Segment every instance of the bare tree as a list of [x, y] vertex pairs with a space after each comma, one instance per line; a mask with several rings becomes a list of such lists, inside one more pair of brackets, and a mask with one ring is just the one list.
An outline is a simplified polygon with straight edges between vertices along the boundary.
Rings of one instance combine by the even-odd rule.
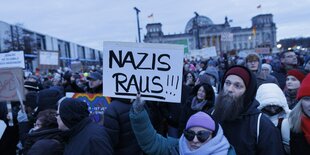
[[37, 44], [35, 39], [33, 39], [33, 34], [29, 31], [28, 31], [23, 28], [23, 24], [16, 24], [11, 26], [10, 30], [5, 32], [8, 37], [4, 40], [4, 43], [7, 48], [3, 50], [3, 52], [10, 51], [16, 51], [21, 50], [25, 52], [26, 53], [31, 53], [37, 49]]

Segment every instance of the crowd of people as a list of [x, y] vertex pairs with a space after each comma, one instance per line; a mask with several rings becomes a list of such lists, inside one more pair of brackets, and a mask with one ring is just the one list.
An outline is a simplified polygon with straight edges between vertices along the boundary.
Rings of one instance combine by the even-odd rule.
[[[67, 92], [84, 93], [102, 93], [102, 69], [95, 69], [88, 72], [73, 72], [69, 69], [63, 70], [52, 70], [47, 74], [32, 74], [25, 76], [25, 101], [23, 105], [18, 102], [12, 102], [11, 117], [6, 103], [0, 102], [0, 119], [6, 123], [7, 127], [0, 141], [0, 150], [1, 154], [13, 155], [17, 154], [32, 155], [46, 154], [57, 155], [117, 154], [122, 155], [127, 154], [174, 155], [178, 154], [195, 155], [205, 154], [224, 155], [250, 155], [254, 154], [267, 155], [297, 155], [310, 154], [310, 57], [304, 56], [292, 51], [284, 51], [279, 54], [267, 57], [254, 53], [250, 53], [244, 58], [223, 56], [218, 58], [200, 59], [184, 59], [182, 91], [180, 103], [145, 101], [137, 94], [136, 100], [112, 98], [111, 102], [104, 112], [103, 123], [95, 123], [89, 117], [88, 105], [81, 100], [65, 97]], [[9, 121], [13, 121], [13, 125], [9, 125]]]

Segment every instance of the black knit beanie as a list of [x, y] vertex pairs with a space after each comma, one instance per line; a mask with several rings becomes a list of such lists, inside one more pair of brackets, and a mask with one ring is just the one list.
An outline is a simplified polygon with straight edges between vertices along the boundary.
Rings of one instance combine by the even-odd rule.
[[61, 119], [66, 126], [70, 129], [76, 125], [85, 118], [89, 116], [89, 113], [87, 103], [84, 102], [78, 99], [68, 98], [67, 98], [63, 100], [62, 101], [59, 106], [59, 114]]

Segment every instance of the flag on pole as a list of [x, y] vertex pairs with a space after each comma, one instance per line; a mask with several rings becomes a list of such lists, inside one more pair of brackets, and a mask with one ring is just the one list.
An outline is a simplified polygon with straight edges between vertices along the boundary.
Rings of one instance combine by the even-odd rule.
[[260, 9], [261, 7], [261, 5], [259, 5], [258, 4], [257, 9]]
[[153, 13], [149, 15], [148, 18], [153, 18]]

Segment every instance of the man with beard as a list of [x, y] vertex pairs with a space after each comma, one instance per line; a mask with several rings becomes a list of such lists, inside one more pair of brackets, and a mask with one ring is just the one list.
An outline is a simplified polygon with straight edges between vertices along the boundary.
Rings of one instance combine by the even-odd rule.
[[217, 99], [213, 113], [215, 120], [219, 121], [223, 128], [224, 134], [228, 140], [234, 147], [238, 155], [252, 155], [256, 154], [263, 155], [280, 155], [284, 154], [283, 148], [281, 144], [281, 140], [280, 133], [277, 129], [267, 117], [263, 115], [260, 115], [260, 112], [257, 108], [259, 104], [255, 99], [255, 95], [257, 90], [257, 85], [255, 75], [250, 70], [243, 66], [233, 66], [227, 70], [223, 77], [222, 86], [222, 90], [219, 94]]

